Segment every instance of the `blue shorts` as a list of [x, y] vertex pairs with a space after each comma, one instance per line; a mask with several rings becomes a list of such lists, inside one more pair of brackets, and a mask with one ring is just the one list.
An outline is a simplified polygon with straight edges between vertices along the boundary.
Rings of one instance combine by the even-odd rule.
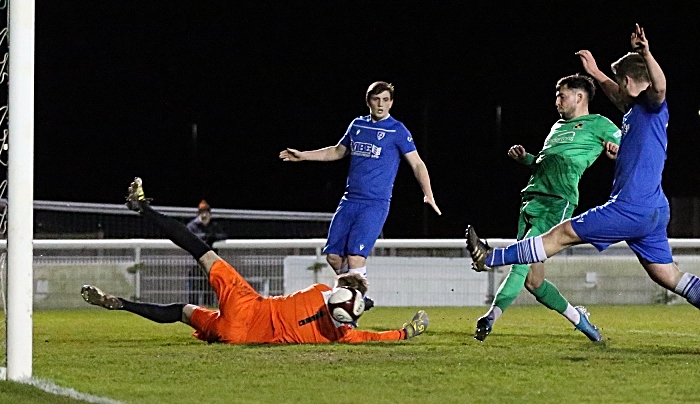
[[584, 242], [591, 244], [601, 252], [612, 244], [625, 240], [638, 257], [652, 263], [664, 264], [674, 262], [667, 236], [667, 228], [670, 218], [670, 206], [660, 207], [643, 207], [617, 201], [610, 201], [605, 204], [591, 209], [571, 219], [572, 228]]
[[375, 243], [381, 232], [389, 211], [389, 203], [375, 204], [348, 200], [343, 198], [339, 204], [331, 222], [326, 245], [322, 251], [326, 254], [335, 254], [345, 257], [349, 255], [359, 255], [366, 258], [372, 250]]

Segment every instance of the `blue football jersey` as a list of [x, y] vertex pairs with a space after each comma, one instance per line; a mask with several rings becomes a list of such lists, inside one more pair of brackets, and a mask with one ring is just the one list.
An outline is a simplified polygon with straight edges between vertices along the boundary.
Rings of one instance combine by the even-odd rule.
[[661, 187], [662, 175], [667, 155], [667, 128], [669, 117], [667, 104], [665, 100], [660, 106], [655, 106], [650, 103], [645, 91], [636, 98], [632, 107], [624, 116], [621, 131], [622, 135], [616, 165], [611, 199], [647, 207], [662, 207], [668, 205], [668, 201]]
[[395, 178], [402, 156], [416, 150], [411, 134], [403, 124], [390, 116], [378, 122], [373, 122], [370, 115], [354, 119], [339, 142], [349, 150], [351, 159], [344, 198], [351, 200], [358, 200], [384, 202], [390, 201]]

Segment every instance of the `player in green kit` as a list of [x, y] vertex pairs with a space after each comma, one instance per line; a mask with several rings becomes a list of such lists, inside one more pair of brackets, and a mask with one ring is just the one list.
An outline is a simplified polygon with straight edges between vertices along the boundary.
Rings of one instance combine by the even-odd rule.
[[[584, 171], [603, 153], [615, 160], [621, 135], [619, 129], [608, 118], [595, 114], [589, 114], [588, 106], [595, 93], [594, 79], [576, 74], [559, 79], [556, 86], [556, 107], [561, 117], [552, 127], [541, 151], [535, 156], [526, 152], [523, 146], [515, 145], [507, 152], [510, 157], [532, 169], [532, 174], [527, 185], [521, 192], [522, 199], [518, 228], [517, 240], [542, 234], [561, 222], [570, 218], [578, 203], [578, 183]], [[513, 265], [508, 275], [499, 288], [489, 311], [478, 319], [474, 338], [481, 342], [490, 334], [493, 324], [513, 301], [524, 286], [545, 306], [562, 314], [592, 341], [600, 341], [602, 337], [596, 327], [589, 323], [587, 310], [583, 307], [574, 307], [563, 297], [554, 284], [544, 279], [544, 264], [540, 262], [527, 265]]]

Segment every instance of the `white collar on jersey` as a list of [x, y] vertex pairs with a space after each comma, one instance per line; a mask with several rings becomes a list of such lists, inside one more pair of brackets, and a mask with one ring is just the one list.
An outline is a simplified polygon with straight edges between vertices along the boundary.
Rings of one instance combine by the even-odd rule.
[[373, 121], [372, 117], [370, 114], [370, 119], [371, 123], [377, 123], [387, 119], [392, 116], [389, 114], [387, 114], [387, 116], [378, 121]]

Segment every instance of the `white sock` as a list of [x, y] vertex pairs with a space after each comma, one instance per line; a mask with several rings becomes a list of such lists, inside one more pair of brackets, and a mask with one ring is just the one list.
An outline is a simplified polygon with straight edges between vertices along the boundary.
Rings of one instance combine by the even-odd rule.
[[495, 322], [502, 314], [502, 310], [500, 307], [496, 306], [491, 306], [491, 307], [485, 316], [492, 318], [492, 322]]
[[580, 321], [580, 313], [569, 303], [567, 307], [563, 313], [560, 313], [565, 317], [574, 325], [578, 325]]
[[543, 243], [542, 236], [536, 236], [533, 240], [535, 255], [537, 262], [543, 262], [548, 258], [545, 251]]
[[693, 278], [693, 275], [689, 273], [684, 273], [678, 284], [676, 286], [674, 290], [676, 293], [684, 297], [685, 297], [685, 290], [684, 290]]
[[349, 269], [350, 274], [351, 273], [356, 272], [354, 273], [358, 273], [363, 276], [362, 277], [366, 279], [367, 277], [367, 271], [366, 266], [362, 266], [364, 267], [357, 268], [353, 268]]

